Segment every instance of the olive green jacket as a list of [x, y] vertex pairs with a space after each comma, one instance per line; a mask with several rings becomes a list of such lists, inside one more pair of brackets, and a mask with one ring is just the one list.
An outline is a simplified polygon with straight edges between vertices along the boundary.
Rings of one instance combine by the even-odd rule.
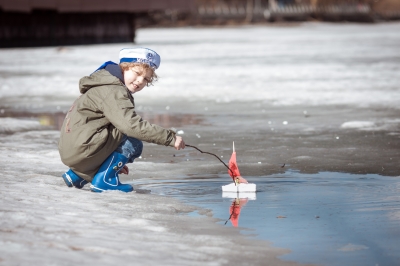
[[74, 103], [68, 112], [63, 123], [59, 144], [59, 152], [63, 163], [68, 166], [77, 174], [81, 177], [90, 182], [100, 167], [103, 161], [118, 147], [122, 140], [124, 135], [136, 138], [140, 140], [167, 146], [174, 146], [175, 132], [150, 123], [142, 119], [135, 111], [134, 99], [129, 91], [126, 87], [119, 79], [103, 69], [95, 72], [92, 75], [84, 77], [80, 80], [80, 91], [82, 94]]

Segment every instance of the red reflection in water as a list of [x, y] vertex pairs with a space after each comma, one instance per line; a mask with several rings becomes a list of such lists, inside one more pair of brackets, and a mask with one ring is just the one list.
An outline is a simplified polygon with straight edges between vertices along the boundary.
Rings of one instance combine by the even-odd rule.
[[239, 220], [239, 216], [241, 211], [241, 208], [245, 206], [248, 201], [248, 199], [246, 198], [236, 198], [232, 203], [229, 209], [230, 217], [229, 219], [234, 227], [238, 227]]

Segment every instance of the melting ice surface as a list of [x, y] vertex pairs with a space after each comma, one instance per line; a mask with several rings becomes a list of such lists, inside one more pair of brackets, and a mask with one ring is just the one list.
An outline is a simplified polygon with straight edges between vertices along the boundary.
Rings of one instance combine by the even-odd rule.
[[[136, 46], [150, 47], [159, 53], [162, 59], [160, 67], [157, 71], [161, 78], [155, 86], [143, 91], [136, 96], [142, 102], [149, 102], [162, 98], [182, 98], [187, 101], [208, 100], [219, 102], [240, 100], [245, 101], [261, 100], [272, 104], [285, 106], [299, 104], [318, 105], [346, 104], [363, 107], [378, 106], [399, 108], [400, 97], [399, 52], [400, 34], [400, 23], [391, 23], [370, 25], [315, 23], [304, 23], [297, 26], [287, 27], [262, 26], [256, 27], [148, 29], [139, 29]], [[70, 106], [72, 100], [79, 95], [78, 82], [81, 77], [90, 74], [105, 61], [118, 61], [119, 50], [132, 44], [72, 46], [64, 49], [48, 48], [22, 49], [4, 49], [0, 51], [0, 101], [6, 100], [8, 104], [39, 109], [45, 105]]]
[[[339, 173], [324, 172], [316, 174], [304, 174], [294, 171], [289, 171], [285, 173], [259, 177], [246, 177], [248, 181], [257, 184], [257, 195], [246, 195], [236, 198], [223, 198], [221, 187], [227, 183], [228, 178], [207, 178], [203, 176], [193, 177], [189, 179], [168, 180], [150, 184], [142, 183], [140, 187], [150, 189], [154, 193], [173, 196], [187, 203], [195, 205], [212, 210], [214, 216], [220, 219], [221, 225], [242, 227], [242, 232], [257, 238], [271, 241], [276, 246], [291, 249], [291, 253], [281, 258], [306, 263], [314, 263], [325, 265], [398, 265], [400, 258], [400, 247], [398, 243], [400, 215], [400, 201], [393, 199], [400, 188], [400, 182], [398, 177], [387, 177], [376, 175], [358, 175]], [[233, 216], [239, 213], [238, 217], [232, 221], [233, 206], [238, 206], [239, 210]]]

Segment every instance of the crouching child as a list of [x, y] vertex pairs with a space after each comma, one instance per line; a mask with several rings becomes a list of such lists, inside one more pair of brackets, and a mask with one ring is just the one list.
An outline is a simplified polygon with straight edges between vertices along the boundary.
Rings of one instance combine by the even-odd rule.
[[126, 192], [134, 191], [130, 184], [120, 184], [118, 173], [128, 174], [129, 170], [126, 164], [131, 163], [141, 155], [143, 147], [142, 141], [173, 147], [178, 150], [185, 148], [185, 144], [181, 136], [176, 136], [174, 131], [150, 123], [142, 119], [135, 111], [135, 106], [133, 94], [139, 92], [146, 86], [150, 86], [157, 78], [155, 71], [160, 65], [160, 57], [155, 51], [145, 48], [130, 48], [121, 50], [119, 56], [120, 60], [119, 65], [110, 61], [105, 63], [89, 76], [81, 78], [79, 84], [81, 95], [73, 104], [66, 115], [61, 131], [59, 143], [59, 151], [62, 162], [70, 168], [67, 172], [62, 175], [67, 186], [81, 188], [87, 183], [91, 183], [91, 192], [101, 192], [107, 190], [118, 190]]

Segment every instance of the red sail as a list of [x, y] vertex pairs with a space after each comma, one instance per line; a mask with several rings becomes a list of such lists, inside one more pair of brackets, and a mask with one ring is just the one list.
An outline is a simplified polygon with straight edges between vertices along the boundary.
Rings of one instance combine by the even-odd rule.
[[239, 168], [238, 168], [236, 160], [236, 152], [234, 151], [229, 161], [229, 167], [231, 171], [228, 170], [229, 175], [233, 178], [240, 176]]

